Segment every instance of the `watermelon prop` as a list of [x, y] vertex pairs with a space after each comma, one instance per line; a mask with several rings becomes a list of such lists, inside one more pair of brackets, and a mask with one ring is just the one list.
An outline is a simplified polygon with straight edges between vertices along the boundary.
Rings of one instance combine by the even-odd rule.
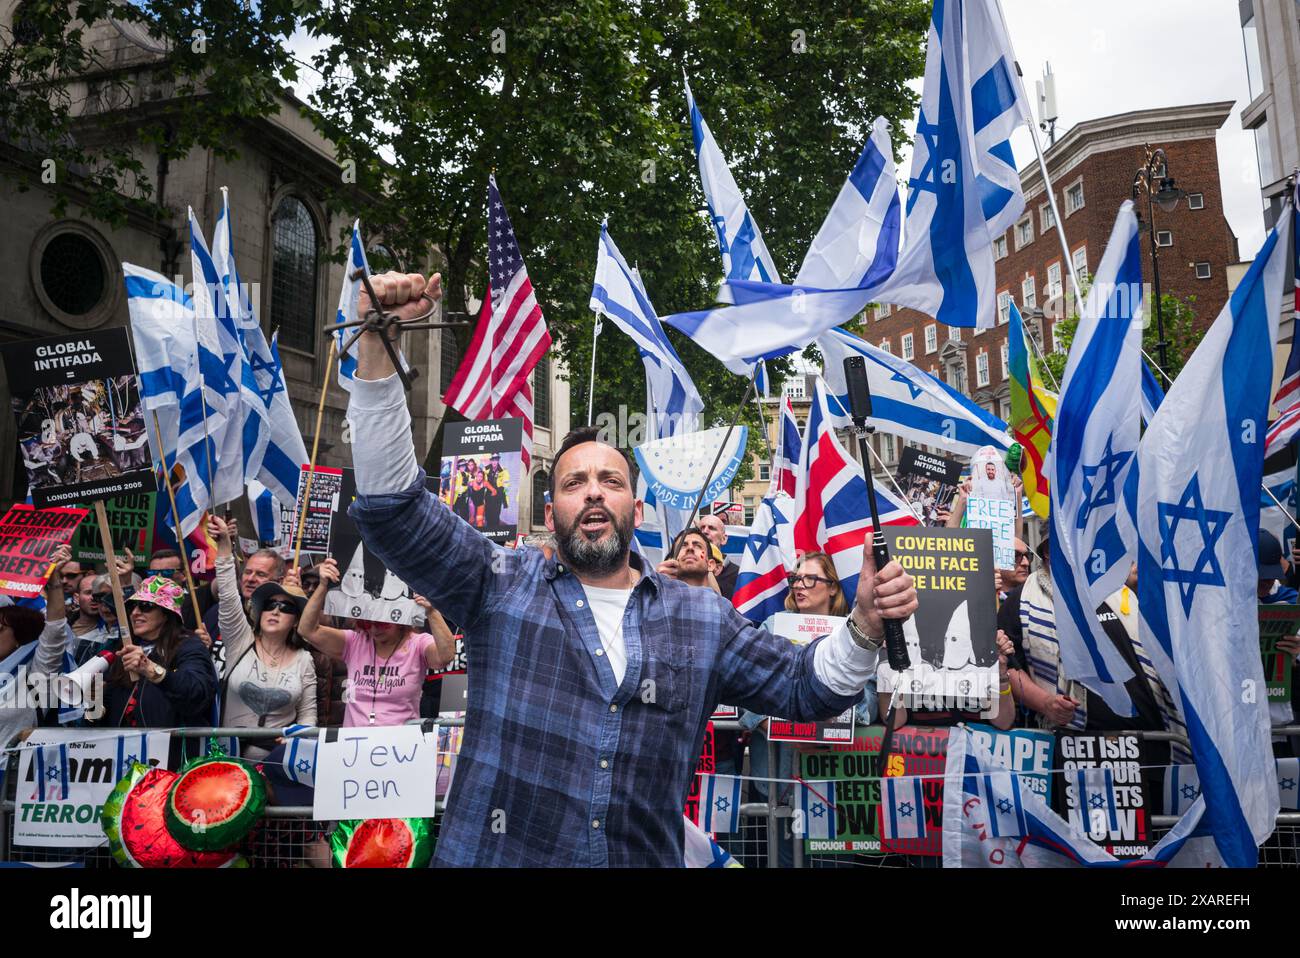
[[153, 769], [136, 761], [112, 790], [101, 811], [101, 824], [108, 839], [112, 857], [120, 866], [130, 868], [208, 868], [247, 867], [247, 861], [233, 852], [196, 852], [180, 847], [168, 832], [164, 820], [164, 808], [169, 790], [177, 777], [176, 773], [165, 769]]
[[[649, 491], [657, 502], [671, 509], [692, 510], [707, 480], [709, 485], [704, 491], [702, 501], [708, 503], [718, 498], [731, 484], [746, 452], [747, 442], [747, 427], [738, 424], [728, 437], [728, 427], [718, 427], [649, 441], [634, 448], [637, 463]], [[718, 468], [709, 474], [716, 457]]]
[[335, 867], [348, 868], [422, 868], [427, 866], [432, 854], [432, 839], [427, 818], [406, 819], [367, 819], [340, 822], [331, 837], [332, 856]]
[[225, 755], [219, 747], [212, 754], [189, 761], [183, 766], [169, 792], [165, 812], [166, 828], [178, 844], [193, 851], [210, 852], [228, 848], [243, 839], [256, 824], [266, 804], [266, 781], [261, 772], [251, 763]]

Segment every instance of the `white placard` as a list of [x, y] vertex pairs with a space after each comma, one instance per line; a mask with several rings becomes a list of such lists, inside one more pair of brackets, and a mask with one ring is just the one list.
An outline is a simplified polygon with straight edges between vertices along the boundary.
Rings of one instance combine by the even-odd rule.
[[995, 569], [1016, 569], [1014, 542], [1014, 523], [1016, 516], [1016, 505], [1009, 500], [974, 497], [967, 500], [965, 515], [968, 527], [992, 530]]
[[313, 809], [313, 818], [325, 820], [431, 817], [435, 814], [437, 772], [436, 745], [427, 741], [418, 725], [339, 728], [322, 729], [318, 744]]
[[94, 847], [106, 842], [99, 818], [104, 803], [133, 760], [154, 767], [168, 768], [170, 732], [125, 732], [117, 734], [91, 729], [37, 729], [28, 737], [21, 751], [16, 796], [14, 844], [47, 847]]
[[771, 629], [774, 634], [799, 644], [806, 644], [820, 636], [832, 634], [846, 621], [846, 617], [820, 614], [808, 614], [792, 612], [778, 612], [773, 615]]

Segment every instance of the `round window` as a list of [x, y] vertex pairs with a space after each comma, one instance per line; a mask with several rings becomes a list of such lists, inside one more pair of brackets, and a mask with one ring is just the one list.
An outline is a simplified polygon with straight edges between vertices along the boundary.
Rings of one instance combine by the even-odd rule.
[[63, 233], [52, 238], [46, 245], [40, 260], [40, 278], [42, 287], [52, 303], [62, 311], [72, 316], [83, 316], [94, 310], [104, 298], [106, 282], [103, 264], [96, 246], [81, 234]]

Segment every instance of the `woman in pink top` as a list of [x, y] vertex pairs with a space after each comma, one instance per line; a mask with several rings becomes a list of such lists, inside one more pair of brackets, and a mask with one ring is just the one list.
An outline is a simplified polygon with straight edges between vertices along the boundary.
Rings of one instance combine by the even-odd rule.
[[335, 560], [327, 559], [319, 568], [321, 583], [308, 602], [299, 627], [299, 634], [320, 651], [343, 662], [348, 669], [343, 727], [400, 725], [419, 717], [419, 704], [426, 672], [440, 669], [449, 664], [454, 654], [454, 640], [442, 616], [421, 595], [413, 598], [425, 609], [432, 633], [416, 633], [412, 627], [390, 623], [356, 620], [356, 629], [335, 629], [320, 624], [321, 612], [328, 587], [339, 582], [340, 576]]

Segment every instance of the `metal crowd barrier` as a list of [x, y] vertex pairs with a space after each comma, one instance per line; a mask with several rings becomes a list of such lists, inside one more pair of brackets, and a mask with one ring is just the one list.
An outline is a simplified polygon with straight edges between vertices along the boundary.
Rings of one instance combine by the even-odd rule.
[[[805, 855], [802, 838], [788, 834], [787, 823], [794, 814], [790, 805], [778, 802], [780, 782], [766, 781], [767, 800], [741, 803], [741, 831], [718, 836], [718, 841], [738, 862], [747, 867], [780, 868], [782, 840], [792, 843], [792, 867], [939, 867], [939, 860], [888, 854], [878, 855], [865, 853]], [[326, 867], [329, 863], [328, 843], [320, 837], [322, 823], [313, 822], [311, 806], [268, 805], [246, 851], [252, 867]], [[106, 840], [95, 848], [47, 848], [14, 844], [17, 805], [18, 753], [8, 752], [8, 774], [0, 774], [0, 861], [20, 860], [28, 862], [81, 861], [88, 867], [112, 866]], [[1300, 863], [1300, 812], [1284, 811], [1278, 815], [1276, 832], [1260, 849], [1260, 867], [1297, 867]], [[242, 741], [274, 740], [284, 735], [281, 729], [229, 728], [176, 729], [171, 736], [182, 739], [237, 738]], [[1174, 816], [1152, 815], [1149, 820], [1156, 839], [1179, 820]], [[414, 721], [425, 728], [464, 726], [461, 716]], [[1153, 741], [1186, 741], [1169, 732], [1119, 732]], [[736, 732], [742, 730], [737, 720], [714, 721], [715, 732]], [[768, 770], [778, 770], [776, 742], [766, 741]], [[1275, 734], [1300, 737], [1300, 725], [1277, 728]], [[436, 837], [445, 803], [439, 799], [432, 825]], [[735, 774], [744, 775], [748, 770], [742, 759], [737, 765]], [[86, 729], [89, 735], [114, 729]]]

